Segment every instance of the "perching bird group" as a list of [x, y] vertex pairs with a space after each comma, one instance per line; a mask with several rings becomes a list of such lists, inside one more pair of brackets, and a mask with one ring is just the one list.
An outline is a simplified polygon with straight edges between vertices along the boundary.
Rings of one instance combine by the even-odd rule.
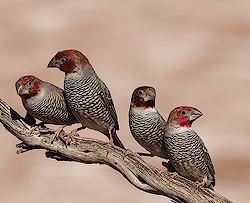
[[[23, 76], [15, 83], [17, 94], [21, 97], [23, 105], [27, 112], [25, 119], [27, 123], [34, 126], [36, 122], [34, 117], [42, 122], [38, 125], [45, 124], [61, 125], [54, 133], [53, 139], [56, 139], [65, 126], [74, 125], [72, 124], [79, 123], [83, 126], [71, 131], [67, 137], [67, 145], [71, 136], [74, 136], [79, 129], [89, 128], [100, 132], [107, 136], [109, 140], [107, 149], [107, 153], [111, 150], [114, 145], [125, 149], [116, 132], [119, 128], [117, 115], [111, 95], [110, 91], [105, 84], [98, 76], [86, 57], [80, 52], [76, 50], [64, 50], [57, 53], [49, 62], [48, 68], [57, 68], [65, 73], [64, 86], [64, 90], [50, 83], [31, 75]], [[129, 125], [131, 133], [137, 142], [149, 152], [151, 156], [157, 156], [168, 160], [177, 172], [181, 175], [197, 183], [197, 187], [203, 186], [212, 189], [215, 184], [215, 171], [208, 151], [202, 140], [191, 126], [193, 122], [203, 114], [197, 109], [192, 107], [182, 106], [175, 108], [169, 115], [167, 123], [157, 110], [155, 106], [156, 91], [153, 87], [147, 86], [142, 86], [135, 89], [132, 94], [129, 112]]]

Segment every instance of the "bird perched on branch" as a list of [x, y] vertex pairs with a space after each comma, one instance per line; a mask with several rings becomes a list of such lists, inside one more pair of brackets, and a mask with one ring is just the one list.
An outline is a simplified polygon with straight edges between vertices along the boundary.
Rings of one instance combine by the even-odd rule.
[[17, 94], [21, 97], [23, 105], [27, 111], [27, 117], [31, 117], [28, 115], [30, 115], [40, 120], [44, 124], [49, 124], [64, 125], [56, 130], [55, 136], [57, 136], [60, 132], [65, 126], [74, 124], [79, 122], [72, 113], [70, 109], [65, 100], [64, 91], [60, 88], [48, 82], [43, 81], [36, 77], [31, 75], [27, 75], [20, 78], [15, 84]]
[[167, 132], [165, 136], [165, 144], [168, 151], [169, 158], [172, 164], [179, 174], [189, 179], [197, 182], [197, 187], [202, 186], [207, 187], [211, 189], [215, 186], [215, 173], [214, 169], [209, 153], [202, 140], [198, 135], [192, 128], [191, 126], [194, 121], [203, 114], [197, 109], [192, 107], [180, 106], [171, 111], [167, 123]]
[[[58, 68], [65, 73], [64, 88], [65, 92], [65, 96], [68, 103], [72, 112], [77, 119], [83, 126], [100, 132], [106, 135], [109, 139], [109, 143], [108, 152], [113, 144], [113, 143], [118, 146], [124, 148], [115, 131], [119, 129], [116, 111], [112, 100], [111, 95], [107, 87], [102, 80], [98, 77], [93, 68], [86, 57], [80, 52], [76, 50], [64, 50], [57, 53], [51, 60], [48, 65], [48, 67], [53, 67]], [[73, 131], [70, 136], [74, 134], [74, 131]]]
[[152, 154], [158, 156], [162, 158], [168, 159], [168, 155], [165, 146], [164, 140], [164, 136], [166, 132], [166, 122], [159, 113], [155, 107], [155, 102], [156, 92], [153, 87], [146, 86], [142, 86], [135, 89], [132, 95], [129, 113], [129, 124], [131, 132], [133, 136], [139, 144]]

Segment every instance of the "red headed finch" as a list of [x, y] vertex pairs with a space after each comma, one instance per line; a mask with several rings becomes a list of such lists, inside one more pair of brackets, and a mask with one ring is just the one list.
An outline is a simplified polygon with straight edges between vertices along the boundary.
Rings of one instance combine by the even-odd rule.
[[23, 105], [27, 111], [27, 114], [32, 116], [40, 120], [45, 124], [49, 124], [64, 125], [60, 128], [56, 131], [56, 134], [60, 133], [60, 132], [64, 126], [73, 124], [78, 122], [77, 120], [71, 112], [65, 100], [64, 91], [60, 88], [48, 82], [43, 81], [36, 77], [31, 75], [27, 75], [22, 77], [15, 83], [17, 94], [21, 97]]
[[80, 52], [76, 50], [64, 50], [57, 53], [51, 60], [48, 65], [48, 67], [54, 67], [58, 68], [65, 73], [64, 87], [65, 95], [67, 101], [73, 114], [82, 125], [83, 126], [100, 132], [106, 135], [109, 139], [109, 143], [108, 152], [113, 144], [113, 143], [118, 146], [124, 148], [122, 143], [117, 136], [116, 132], [119, 128], [115, 108], [112, 100], [111, 95], [107, 87], [102, 80], [98, 77], [93, 68], [86, 57]]
[[203, 186], [212, 189], [215, 184], [215, 173], [213, 165], [207, 149], [204, 144], [202, 140], [198, 135], [192, 128], [191, 126], [194, 121], [202, 115], [200, 111], [195, 108], [191, 107], [182, 106], [174, 109], [170, 114], [167, 123], [167, 132], [165, 136], [165, 144], [168, 151], [169, 158], [175, 169], [183, 176], [198, 183], [197, 187], [198, 186]]
[[155, 107], [155, 101], [156, 93], [153, 87], [146, 86], [142, 86], [135, 89], [132, 95], [129, 113], [129, 124], [131, 132], [133, 136], [139, 144], [152, 154], [163, 158], [168, 159], [166, 148], [165, 150], [164, 136], [166, 132], [166, 123]]

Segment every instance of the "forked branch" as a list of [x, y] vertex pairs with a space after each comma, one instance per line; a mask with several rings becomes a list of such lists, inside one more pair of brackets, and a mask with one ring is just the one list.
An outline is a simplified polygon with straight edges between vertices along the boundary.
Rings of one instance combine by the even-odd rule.
[[126, 151], [116, 146], [111, 149], [107, 156], [107, 145], [105, 142], [94, 139], [82, 137], [74, 137], [68, 146], [65, 145], [65, 133], [61, 132], [58, 139], [57, 139], [52, 142], [52, 137], [51, 133], [53, 130], [46, 128], [42, 129], [38, 128], [32, 131], [32, 127], [25, 123], [23, 118], [8, 105], [0, 99], [0, 120], [4, 127], [12, 134], [22, 141], [20, 144], [17, 144], [17, 154], [36, 149], [46, 149], [46, 157], [55, 159], [59, 161], [74, 161], [89, 164], [97, 163], [108, 165], [120, 173], [133, 185], [139, 189], [149, 193], [166, 196], [178, 202], [198, 203], [205, 202], [225, 202], [230, 203], [231, 201], [212, 190], [201, 187], [202, 188], [197, 188], [195, 183], [179, 175], [172, 180], [170, 180], [171, 174], [167, 172], [162, 174], [157, 168], [148, 164], [137, 157], [129, 155], [125, 156]]

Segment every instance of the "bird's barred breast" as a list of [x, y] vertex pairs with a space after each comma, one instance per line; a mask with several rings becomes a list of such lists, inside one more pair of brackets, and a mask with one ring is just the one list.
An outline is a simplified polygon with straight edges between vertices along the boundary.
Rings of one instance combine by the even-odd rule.
[[[86, 127], [93, 128], [92, 124], [93, 125], [97, 124], [106, 128], [115, 123], [114, 122], [109, 111], [104, 104], [100, 97], [102, 93], [95, 78], [90, 77], [82, 78], [66, 77], [64, 82], [66, 98], [69, 104], [70, 108], [72, 112], [79, 121]], [[95, 123], [91, 123], [91, 121], [94, 122]], [[104, 130], [99, 129], [102, 131]]]
[[178, 134], [174, 134], [171, 136], [166, 138], [165, 140], [166, 146], [169, 152], [170, 159], [177, 169], [178, 165], [183, 165], [183, 161], [187, 163], [191, 166], [200, 169], [200, 171], [204, 174], [210, 174], [208, 167], [204, 158], [203, 151], [202, 147], [203, 149], [202, 143], [199, 142], [198, 135], [193, 131], [186, 131], [188, 132], [183, 132]]
[[162, 126], [162, 123], [159, 114], [155, 108], [153, 108], [146, 110], [131, 107], [129, 115], [129, 124], [131, 132], [136, 141], [153, 154], [157, 155], [161, 157], [166, 157], [163, 153], [162, 151], [163, 137], [165, 133], [164, 126]]
[[42, 121], [45, 123], [51, 124], [64, 125], [70, 125], [76, 123], [77, 121], [73, 115], [69, 110], [66, 105], [63, 95], [63, 92], [61, 95], [57, 93], [58, 94], [54, 94], [52, 93], [44, 97], [35, 97], [23, 102], [25, 108], [29, 113], [29, 114]]

